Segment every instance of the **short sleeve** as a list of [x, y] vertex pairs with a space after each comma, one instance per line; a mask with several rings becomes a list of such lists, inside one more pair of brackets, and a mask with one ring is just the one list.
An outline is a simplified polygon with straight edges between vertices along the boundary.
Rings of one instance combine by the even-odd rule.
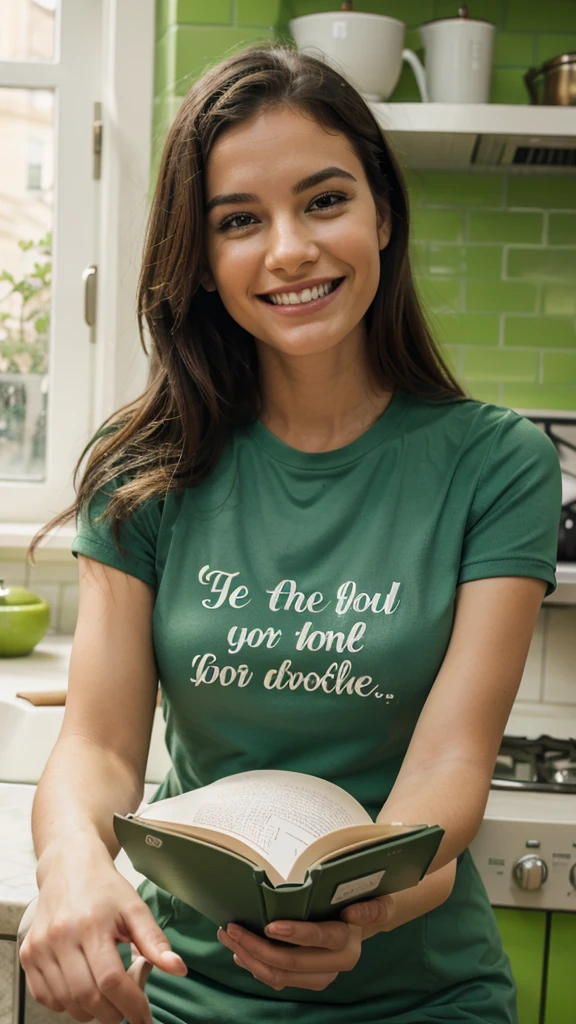
[[85, 506], [81, 509], [77, 522], [77, 532], [70, 549], [75, 556], [81, 553], [136, 577], [151, 585], [157, 590], [156, 552], [161, 516], [162, 499], [150, 499], [140, 505], [127, 521], [121, 524], [119, 542], [125, 555], [119, 552], [112, 536], [110, 518], [105, 518], [95, 524], [94, 520], [106, 507], [113, 490], [127, 481], [127, 476], [121, 474], [112, 480], [93, 496], [89, 509]]
[[548, 583], [545, 597], [554, 592], [557, 585], [555, 573], [562, 502], [562, 480], [559, 458], [552, 440], [531, 421], [510, 410], [502, 419], [493, 438], [480, 475], [468, 517], [461, 555], [458, 583], [486, 577], [509, 576], [528, 576], [543, 579]]

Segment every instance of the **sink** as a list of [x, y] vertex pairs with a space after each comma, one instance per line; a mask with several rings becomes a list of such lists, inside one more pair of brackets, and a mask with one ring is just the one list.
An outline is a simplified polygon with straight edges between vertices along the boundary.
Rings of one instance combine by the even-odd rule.
[[[34, 706], [29, 701], [13, 696], [0, 695], [0, 782], [37, 783], [60, 732], [65, 710], [64, 706]], [[165, 725], [161, 709], [156, 707], [145, 776], [145, 782], [158, 783], [162, 781], [170, 767], [171, 763], [164, 741]], [[44, 683], [43, 687], [32, 681], [26, 682], [26, 689], [53, 689]]]
[[[21, 783], [37, 783], [60, 732], [65, 710], [64, 706], [35, 706], [25, 699], [16, 697], [17, 691], [63, 690], [67, 688], [69, 663], [72, 641], [72, 637], [52, 636], [44, 639], [27, 657], [0, 659], [0, 782]], [[172, 765], [164, 741], [165, 726], [161, 707], [156, 707], [145, 776], [145, 782], [160, 783]]]

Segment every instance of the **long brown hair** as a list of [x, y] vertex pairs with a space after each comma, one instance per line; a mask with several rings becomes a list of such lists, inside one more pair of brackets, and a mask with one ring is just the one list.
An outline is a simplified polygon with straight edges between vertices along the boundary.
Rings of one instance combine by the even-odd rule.
[[138, 330], [145, 355], [144, 323], [150, 332], [151, 348], [147, 386], [141, 395], [109, 416], [84, 448], [73, 472], [74, 489], [84, 455], [92, 448], [74, 503], [40, 529], [31, 542], [29, 556], [46, 532], [78, 515], [94, 494], [120, 473], [127, 475], [113, 492], [103, 515], [109, 516], [112, 534], [119, 551], [120, 526], [144, 500], [165, 496], [168, 490], [202, 484], [216, 465], [231, 429], [257, 418], [261, 405], [257, 355], [254, 338], [229, 316], [217, 292], [207, 292], [199, 283], [205, 264], [205, 168], [215, 140], [228, 128], [249, 121], [263, 110], [287, 104], [314, 117], [324, 127], [346, 135], [361, 160], [377, 206], [391, 211], [392, 229], [389, 245], [380, 253], [381, 269], [378, 291], [366, 314], [369, 365], [375, 380], [433, 400], [468, 398], [441, 356], [416, 295], [409, 260], [409, 218], [407, 193], [400, 169], [369, 106], [348, 82], [329, 65], [290, 46], [257, 44], [223, 60], [191, 85], [167, 134], [149, 216], [137, 295]]

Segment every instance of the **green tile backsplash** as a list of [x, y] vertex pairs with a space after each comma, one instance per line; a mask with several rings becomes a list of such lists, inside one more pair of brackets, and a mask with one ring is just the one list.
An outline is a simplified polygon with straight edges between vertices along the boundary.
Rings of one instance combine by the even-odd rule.
[[534, 243], [541, 243], [543, 239], [543, 214], [534, 212], [527, 213], [480, 210], [471, 210], [468, 221], [468, 237], [471, 242]]
[[[576, 179], [469, 173], [413, 172], [407, 175], [412, 216], [411, 253], [417, 288], [447, 361], [471, 395], [485, 401], [526, 409], [576, 409]], [[193, 79], [221, 56], [255, 40], [286, 37], [289, 18], [339, 8], [338, 0], [178, 0], [157, 0], [154, 118], [154, 154], [151, 178], [154, 182], [163, 137]], [[471, 16], [493, 20], [497, 26], [491, 102], [529, 103], [522, 77], [527, 68], [566, 50], [576, 50], [576, 0], [476, 0], [470, 7]], [[356, 0], [355, 9], [399, 18], [407, 24], [405, 45], [420, 51], [419, 25], [432, 18], [455, 16], [458, 4], [450, 0]], [[418, 95], [411, 69], [405, 66], [391, 101], [418, 101]]]

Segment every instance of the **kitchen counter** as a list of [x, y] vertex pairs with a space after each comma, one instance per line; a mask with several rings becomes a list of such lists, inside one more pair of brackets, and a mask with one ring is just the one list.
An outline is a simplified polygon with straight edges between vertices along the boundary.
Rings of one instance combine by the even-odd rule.
[[[0, 783], [0, 936], [16, 936], [20, 921], [28, 904], [38, 895], [36, 880], [36, 862], [31, 831], [31, 813], [36, 785], [27, 785]], [[117, 868], [136, 888], [144, 876], [136, 872], [125, 852], [121, 850], [115, 861]], [[143, 804], [148, 801], [157, 788], [156, 783], [146, 783], [144, 789]]]
[[0, 658], [0, 696], [12, 694], [16, 683], [18, 689], [64, 689], [67, 685], [69, 663], [73, 637], [68, 635], [48, 635], [27, 656]]

